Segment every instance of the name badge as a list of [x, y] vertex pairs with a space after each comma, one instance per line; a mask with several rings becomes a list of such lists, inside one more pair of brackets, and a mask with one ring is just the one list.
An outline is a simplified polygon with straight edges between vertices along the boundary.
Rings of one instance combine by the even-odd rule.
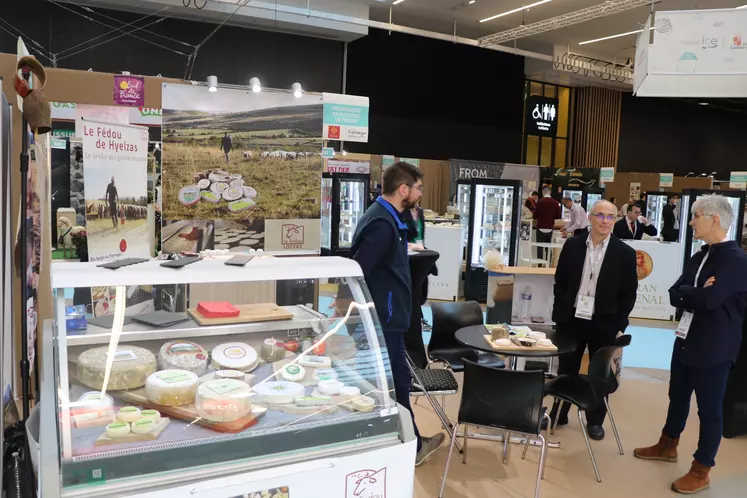
[[684, 311], [677, 328], [675, 334], [678, 337], [684, 340], [687, 336], [694, 316], [690, 311]]
[[586, 320], [591, 320], [593, 315], [594, 309], [594, 303], [595, 299], [594, 297], [581, 295], [578, 299], [576, 310], [575, 317]]

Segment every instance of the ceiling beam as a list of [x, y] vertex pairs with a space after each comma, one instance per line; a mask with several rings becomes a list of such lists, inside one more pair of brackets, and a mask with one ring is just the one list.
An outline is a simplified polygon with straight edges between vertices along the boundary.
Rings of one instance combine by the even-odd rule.
[[615, 14], [637, 8], [651, 5], [658, 2], [652, 0], [608, 0], [604, 3], [558, 16], [526, 25], [522, 25], [508, 30], [479, 38], [479, 45], [485, 47], [547, 32]]

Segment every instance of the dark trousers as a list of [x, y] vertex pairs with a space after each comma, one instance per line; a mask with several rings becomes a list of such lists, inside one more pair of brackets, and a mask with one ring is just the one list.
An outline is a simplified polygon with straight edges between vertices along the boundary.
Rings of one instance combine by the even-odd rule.
[[[577, 339], [578, 343], [576, 350], [559, 358], [558, 375], [578, 376], [586, 347], [589, 351], [590, 361], [598, 350], [605, 347], [614, 345], [617, 331], [610, 331], [608, 327], [603, 326], [598, 323], [595, 316], [592, 320], [586, 320], [575, 318], [567, 323], [557, 325], [558, 334], [566, 334]], [[589, 426], [601, 426], [606, 416], [607, 412], [604, 402], [600, 400], [600, 405], [595, 409], [586, 413], [587, 422]], [[572, 405], [563, 402], [560, 412], [560, 418], [567, 418]], [[555, 414], [550, 414], [553, 419]]]
[[[543, 233], [537, 228], [536, 237], [536, 241], [542, 243], [548, 243], [552, 242], [552, 232]], [[544, 259], [544, 255], [545, 251], [549, 251], [550, 249], [543, 248], [541, 247], [537, 247], [537, 258]]]
[[412, 385], [412, 378], [411, 373], [407, 365], [406, 352], [403, 333], [384, 333], [384, 335], [389, 357], [394, 385], [396, 401], [411, 413], [415, 435], [418, 441], [417, 447], [419, 452], [422, 445], [421, 438], [410, 402], [410, 389]]
[[664, 434], [672, 438], [679, 438], [685, 427], [690, 410], [692, 393], [695, 392], [700, 422], [698, 448], [694, 455], [695, 460], [704, 466], [711, 467], [715, 466], [715, 458], [721, 441], [723, 426], [723, 403], [728, 379], [732, 366], [731, 362], [724, 363], [713, 367], [701, 367], [686, 365], [673, 356], [671, 364], [671, 374], [669, 390], [670, 401], [666, 424], [663, 430]]

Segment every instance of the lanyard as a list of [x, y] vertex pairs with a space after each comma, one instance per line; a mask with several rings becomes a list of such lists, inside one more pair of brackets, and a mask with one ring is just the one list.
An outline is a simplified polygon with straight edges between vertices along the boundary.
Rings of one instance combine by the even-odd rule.
[[604, 253], [604, 248], [601, 244], [605, 244], [607, 242], [601, 242], [599, 246], [600, 251], [593, 262], [592, 259], [592, 254], [594, 251], [594, 247], [592, 242], [591, 246], [587, 245], [587, 256], [590, 272], [589, 283], [586, 290], [586, 295], [590, 296], [591, 285], [598, 267], [599, 267]]
[[703, 267], [705, 263], [708, 258], [710, 252], [706, 252], [706, 253], [699, 267], [695, 276], [694, 287], [697, 287], [698, 283], [699, 276]]

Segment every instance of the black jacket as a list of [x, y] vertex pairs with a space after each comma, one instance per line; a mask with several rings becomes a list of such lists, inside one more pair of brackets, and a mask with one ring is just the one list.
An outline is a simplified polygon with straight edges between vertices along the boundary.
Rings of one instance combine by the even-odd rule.
[[[693, 319], [686, 339], [676, 339], [674, 347], [674, 355], [687, 365], [707, 367], [736, 361], [742, 338], [742, 326], [747, 298], [747, 256], [735, 241], [729, 241], [704, 247], [690, 259], [682, 275], [669, 290], [671, 305], [677, 307], [693, 311]], [[707, 252], [709, 255], [700, 273], [697, 288], [693, 285], [697, 271]], [[702, 287], [711, 276], [715, 277], [715, 283], [709, 287]]]
[[384, 333], [405, 333], [409, 329], [412, 294], [412, 287], [407, 248], [407, 226], [395, 208], [380, 196], [365, 212], [358, 223], [351, 248], [354, 260], [358, 262], [361, 267], [375, 306]]
[[[628, 317], [635, 304], [638, 284], [636, 269], [636, 251], [613, 235], [611, 235], [597, 281], [594, 316], [597, 324], [605, 329], [599, 332], [609, 334], [613, 339], [618, 331], [624, 331], [628, 325]], [[557, 324], [568, 323], [574, 319], [576, 298], [580, 286], [586, 255], [586, 245], [587, 237], [571, 237], [565, 242], [560, 255], [555, 275], [553, 312], [552, 319]]]
[[635, 223], [635, 237], [629, 227], [627, 217], [624, 217], [615, 223], [613, 230], [613, 235], [620, 239], [628, 239], [641, 240], [644, 233], [652, 237], [656, 236], [658, 232], [655, 226], [651, 225], [645, 225], [636, 220]]
[[677, 233], [674, 227], [675, 225], [675, 207], [672, 203], [668, 203], [662, 210], [662, 218], [663, 222], [662, 229], [662, 236], [665, 241], [671, 242], [675, 242]]

